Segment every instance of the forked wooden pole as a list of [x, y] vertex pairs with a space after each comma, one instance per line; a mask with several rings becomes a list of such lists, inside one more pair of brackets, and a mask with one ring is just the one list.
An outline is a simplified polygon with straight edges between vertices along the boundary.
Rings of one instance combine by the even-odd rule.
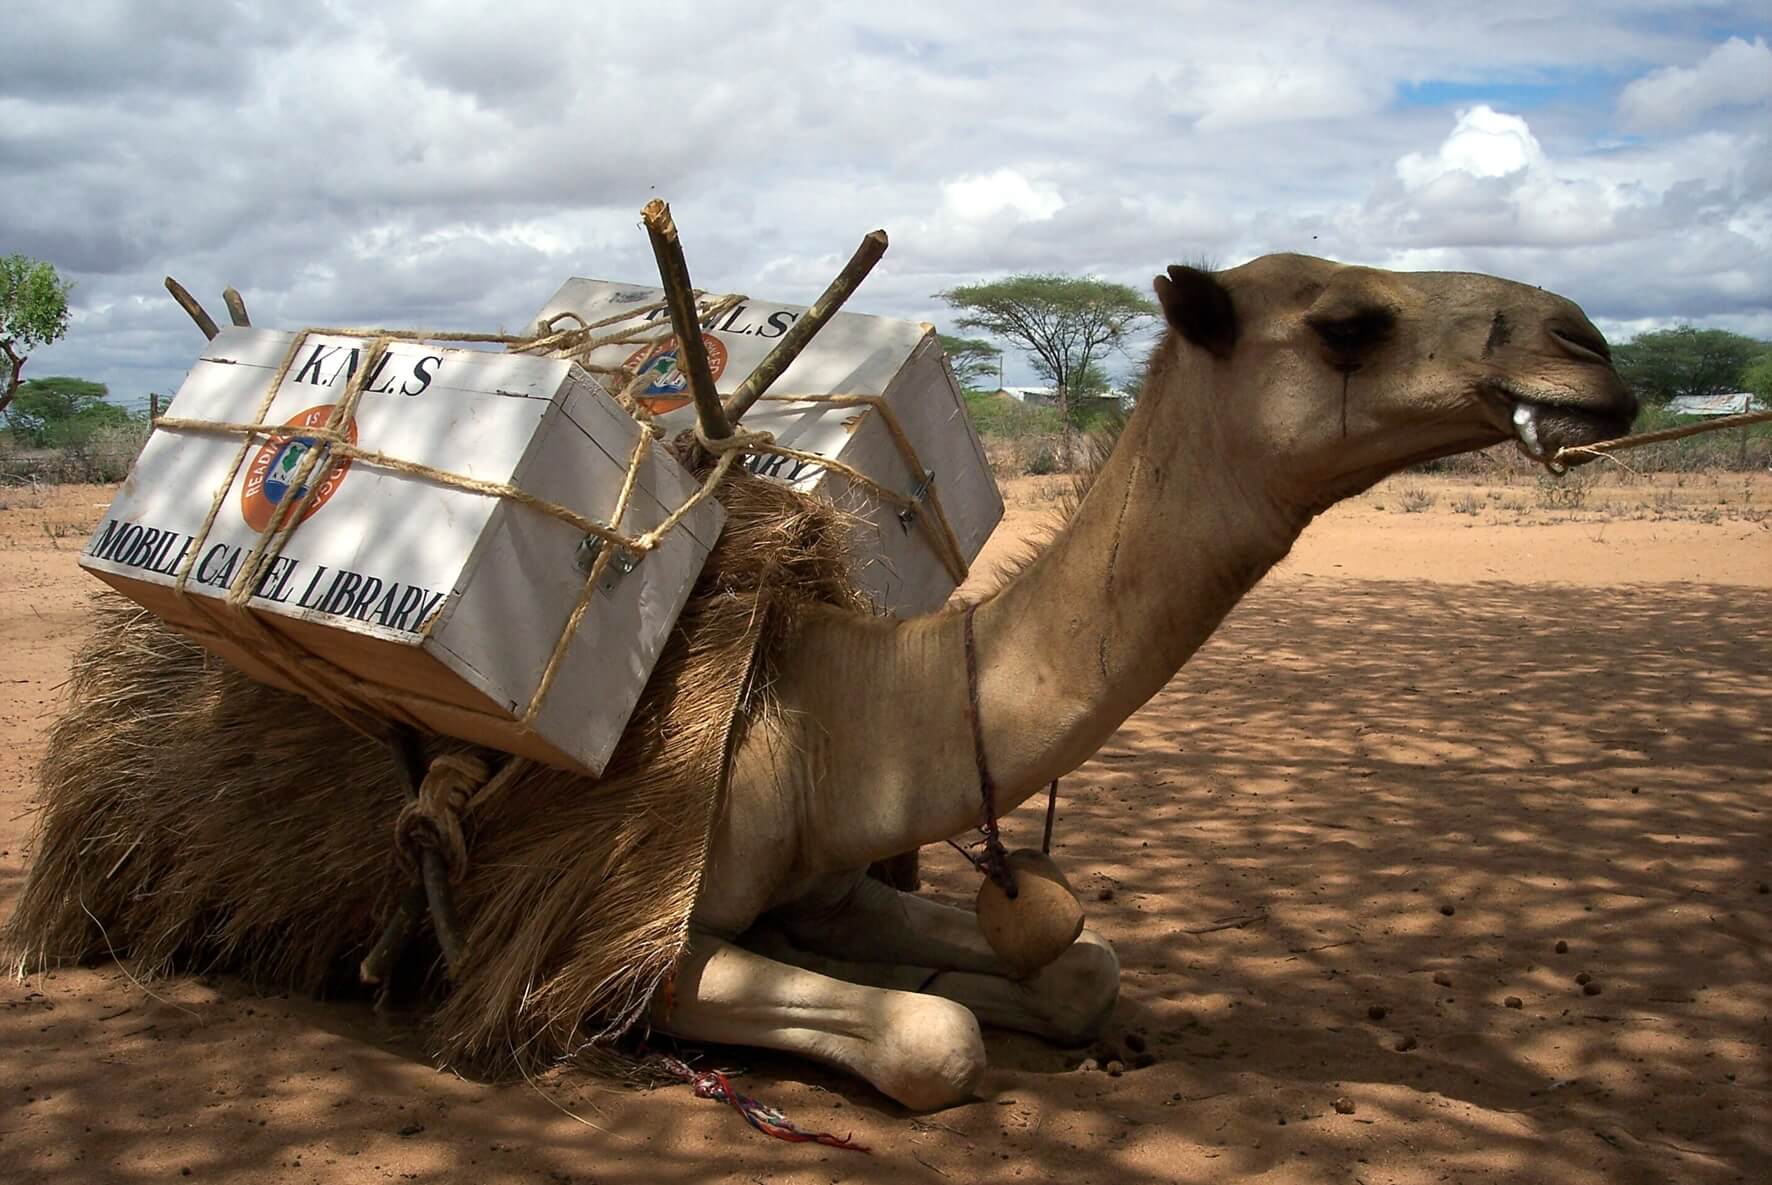
[[242, 296], [236, 288], [230, 286], [224, 289], [223, 297], [233, 325], [237, 327], [249, 327], [251, 323]]
[[710, 440], [731, 437], [731, 426], [717, 394], [695, 305], [694, 294], [677, 230], [667, 204], [654, 198], [643, 210], [643, 220], [649, 235], [665, 293], [678, 351], [678, 361], [686, 376], [704, 437]]
[[737, 423], [792, 362], [816, 333], [845, 303], [887, 250], [889, 238], [883, 229], [876, 229], [865, 236], [851, 259], [818, 299], [794, 324], [771, 351], [724, 403], [724, 411], [730, 422]]
[[171, 276], [166, 276], [164, 282], [167, 289], [174, 299], [188, 314], [208, 339], [213, 340], [219, 332], [217, 324], [190, 293]]

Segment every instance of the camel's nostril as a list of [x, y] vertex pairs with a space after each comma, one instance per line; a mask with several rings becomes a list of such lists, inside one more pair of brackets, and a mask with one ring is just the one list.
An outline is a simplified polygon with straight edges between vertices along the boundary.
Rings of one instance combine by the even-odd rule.
[[1609, 365], [1611, 361], [1609, 347], [1603, 338], [1596, 332], [1584, 327], [1570, 326], [1551, 326], [1549, 332], [1554, 341], [1567, 353], [1581, 360]]

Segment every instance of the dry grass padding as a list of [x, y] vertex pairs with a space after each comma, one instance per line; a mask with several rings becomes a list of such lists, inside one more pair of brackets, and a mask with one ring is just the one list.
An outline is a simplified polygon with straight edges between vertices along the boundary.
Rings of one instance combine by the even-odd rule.
[[[40, 775], [42, 808], [29, 876], [2, 941], [11, 964], [25, 970], [114, 956], [128, 958], [138, 976], [195, 968], [239, 971], [264, 987], [320, 992], [349, 982], [406, 888], [393, 860], [393, 823], [405, 799], [389, 754], [306, 700], [250, 681], [144, 613], [108, 595], [99, 599], [94, 632], [74, 662], [68, 712], [52, 727]], [[434, 1044], [444, 1057], [490, 1070], [557, 1059], [610, 1043], [634, 1023], [682, 950], [731, 754], [743, 729], [772, 712], [771, 671], [808, 603], [863, 609], [850, 581], [846, 524], [830, 505], [735, 470], [719, 490], [729, 520], [602, 780], [534, 766], [469, 823], [471, 864], [456, 894], [467, 941], [462, 969], [443, 994], [429, 935], [410, 954], [432, 970]], [[429, 756], [464, 748], [438, 739]]]

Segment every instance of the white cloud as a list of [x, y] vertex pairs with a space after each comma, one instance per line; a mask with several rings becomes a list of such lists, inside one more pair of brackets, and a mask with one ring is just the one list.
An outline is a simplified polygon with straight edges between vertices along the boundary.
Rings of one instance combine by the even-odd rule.
[[944, 211], [966, 222], [980, 222], [1008, 215], [1019, 221], [1037, 221], [1050, 219], [1064, 207], [1065, 203], [1055, 190], [1045, 185], [1037, 186], [1016, 169], [1003, 168], [986, 175], [965, 176], [942, 185]]
[[1737, 36], [1715, 47], [1695, 67], [1667, 66], [1629, 83], [1618, 100], [1618, 113], [1629, 127], [1652, 130], [1686, 126], [1707, 112], [1721, 108], [1757, 105], [1772, 101], [1772, 46], [1757, 36], [1751, 43]]
[[[815, 7], [788, 23], [737, 8], [657, 0], [636, 21], [583, 20], [544, 0], [502, 0], [496, 11], [462, 0], [291, 0], [271, 19], [249, 5], [217, 6], [199, 19], [174, 0], [101, 0], [59, 7], [29, 0], [0, 89], [0, 248], [49, 258], [77, 281], [75, 330], [32, 361], [32, 373], [98, 377], [126, 400], [173, 388], [197, 351], [196, 333], [159, 287], [170, 272], [214, 306], [223, 284], [242, 287], [257, 323], [516, 327], [571, 273], [645, 280], [654, 269], [636, 211], [654, 195], [672, 200], [698, 284], [784, 300], [811, 300], [868, 228], [886, 227], [893, 247], [854, 302], [856, 309], [942, 321], [933, 291], [1014, 270], [1094, 273], [1144, 289], [1163, 265], [1205, 255], [1227, 266], [1269, 249], [1512, 273], [1577, 297], [1599, 318], [1772, 319], [1772, 155], [1764, 117], [1696, 84], [1679, 127], [1620, 142], [1611, 123], [1619, 79], [1704, 76], [1763, 42], [1718, 45], [1712, 27], [1754, 28], [1765, 0], [1725, 0], [1688, 19], [1655, 0], [1497, 0], [1423, 13], [1414, 0], [1326, 0], [1306, 8], [1276, 0], [1168, 11], [1036, 1]], [[1459, 96], [1465, 115], [1419, 99], [1427, 82]], [[1514, 84], [1539, 86], [1533, 106], [1514, 101]]]
[[1524, 117], [1481, 105], [1459, 112], [1452, 130], [1433, 153], [1408, 153], [1395, 162], [1396, 185], [1380, 187], [1356, 217], [1370, 220], [1402, 243], [1459, 246], [1529, 245], [1565, 247], [1602, 242], [1620, 235], [1620, 215], [1641, 199], [1630, 189], [1607, 180], [1579, 163], [1567, 165], [1551, 160]]
[[1431, 156], [1411, 152], [1397, 162], [1397, 174], [1407, 188], [1419, 190], [1455, 172], [1478, 178], [1504, 177], [1545, 164], [1544, 151], [1523, 117], [1497, 112], [1485, 104], [1460, 112], [1453, 131]]

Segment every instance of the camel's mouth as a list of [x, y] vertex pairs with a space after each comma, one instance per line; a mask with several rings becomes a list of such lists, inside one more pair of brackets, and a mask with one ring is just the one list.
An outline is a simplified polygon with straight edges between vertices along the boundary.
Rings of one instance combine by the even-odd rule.
[[1522, 452], [1554, 473], [1563, 473], [1568, 466], [1587, 463], [1599, 455], [1564, 452], [1627, 435], [1634, 415], [1634, 402], [1626, 395], [1622, 405], [1602, 408], [1575, 405], [1562, 399], [1542, 396], [1496, 380], [1485, 390], [1493, 414], [1506, 416], [1505, 432], [1513, 438]]

